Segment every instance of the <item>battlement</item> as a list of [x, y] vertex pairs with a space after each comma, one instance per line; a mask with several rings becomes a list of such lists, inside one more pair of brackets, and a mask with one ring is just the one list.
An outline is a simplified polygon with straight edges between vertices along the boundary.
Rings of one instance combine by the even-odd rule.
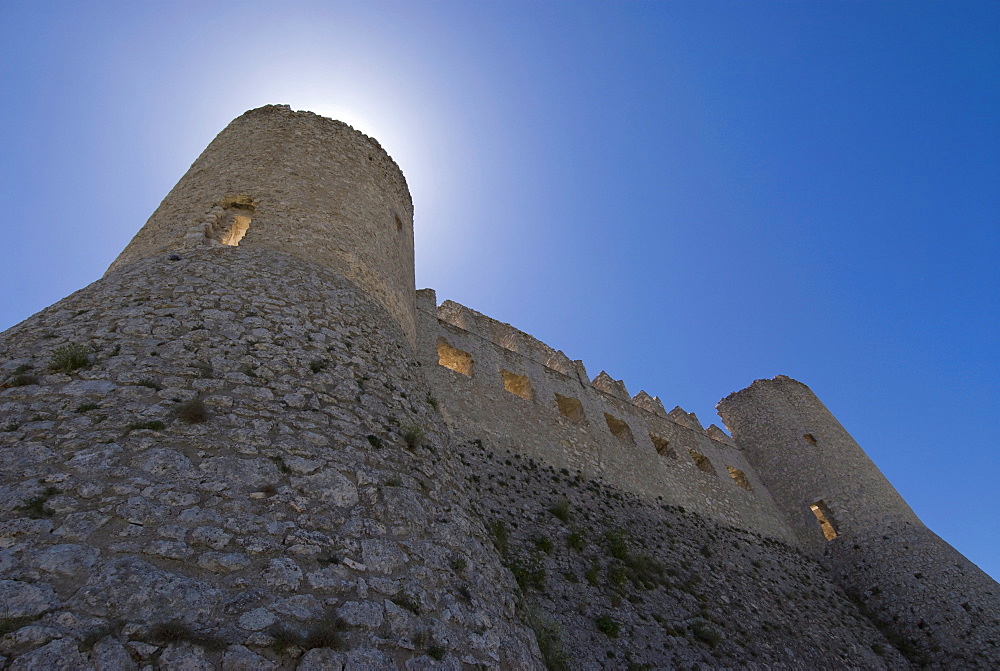
[[623, 382], [602, 371], [591, 380], [582, 361], [570, 359], [566, 354], [513, 327], [450, 300], [437, 305], [435, 291], [426, 288], [418, 292], [418, 354], [435, 399], [453, 432], [475, 439], [487, 439], [495, 444], [605, 482], [649, 499], [681, 505], [733, 525], [785, 539], [792, 536], [755, 472], [730, 437], [717, 426], [704, 429], [696, 416], [677, 407], [667, 413], [660, 399], [642, 390], [632, 396]]
[[[499, 321], [451, 300], [447, 300], [436, 307], [436, 316], [443, 323], [459, 328], [496, 346], [520, 355], [548, 369], [575, 379], [584, 385], [634, 406], [637, 412], [641, 410], [673, 421], [685, 427], [702, 433], [711, 439], [733, 448], [737, 447], [730, 437], [720, 428], [714, 425], [703, 428], [695, 413], [687, 413], [678, 405], [668, 413], [659, 397], [640, 391], [633, 396], [629, 393], [623, 380], [616, 380], [603, 370], [591, 380], [582, 360], [572, 360], [562, 351], [554, 348], [509, 324]], [[419, 309], [429, 312], [433, 311], [437, 293], [430, 289], [417, 291]]]

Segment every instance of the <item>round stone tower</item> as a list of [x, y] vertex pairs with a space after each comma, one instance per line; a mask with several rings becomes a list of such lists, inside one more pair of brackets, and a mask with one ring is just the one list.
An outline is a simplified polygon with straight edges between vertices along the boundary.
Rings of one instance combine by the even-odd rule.
[[287, 106], [272, 105], [249, 111], [230, 123], [207, 147], [111, 266], [108, 273], [141, 259], [192, 248], [238, 246], [250, 250], [266, 249], [283, 252], [331, 269], [350, 280], [385, 307], [403, 329], [412, 345], [415, 339], [413, 205], [402, 171], [376, 141], [343, 123], [308, 112], [294, 112]]
[[516, 616], [513, 578], [503, 566], [481, 521], [473, 515], [447, 429], [415, 360], [411, 205], [401, 173], [374, 141], [338, 122], [279, 106], [247, 112], [220, 134], [172, 191], [104, 277], [0, 335], [0, 666], [20, 669], [237, 668], [270, 669], [398, 668], [537, 667], [539, 651], [531, 632]]
[[751, 386], [720, 401], [717, 408], [732, 436], [772, 495], [798, 537], [803, 550], [825, 561], [841, 584], [895, 640], [912, 661], [958, 667], [1000, 667], [1000, 588], [991, 578], [926, 527], [851, 436], [807, 386], [784, 375], [770, 380], [756, 380]]

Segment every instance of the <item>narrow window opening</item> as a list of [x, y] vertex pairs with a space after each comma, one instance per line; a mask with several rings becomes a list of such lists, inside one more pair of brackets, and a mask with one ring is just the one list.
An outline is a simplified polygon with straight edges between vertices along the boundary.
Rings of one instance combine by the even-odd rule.
[[826, 540], [833, 540], [838, 536], [837, 525], [831, 512], [823, 500], [820, 500], [809, 506], [816, 518]]
[[220, 202], [217, 207], [213, 209], [215, 216], [214, 220], [206, 227], [205, 236], [226, 246], [237, 246], [247, 233], [254, 216], [255, 208], [253, 201], [249, 196], [237, 196], [227, 198]]
[[717, 472], [708, 457], [694, 450], [689, 450], [690, 455], [698, 468], [704, 472], [712, 475], [717, 476]]
[[469, 353], [452, 346], [443, 338], [438, 338], [437, 349], [440, 365], [467, 376], [472, 377], [473, 371], [473, 358]]
[[561, 415], [574, 422], [580, 424], [588, 424], [581, 401], [572, 397], [566, 397], [556, 393], [555, 396], [558, 409]]
[[634, 437], [628, 424], [624, 421], [605, 413], [605, 420], [612, 434], [619, 440], [623, 442], [634, 444]]
[[669, 444], [669, 440], [660, 437], [650, 433], [649, 437], [658, 454], [667, 457], [675, 459], [677, 458], [677, 454], [673, 448]]
[[744, 472], [728, 465], [726, 467], [734, 482], [740, 487], [748, 491], [752, 491], [752, 487]]
[[811, 433], [807, 433], [803, 435], [803, 439], [809, 444], [813, 446], [817, 446], [817, 441], [815, 437]]
[[513, 394], [527, 400], [533, 400], [534, 394], [529, 378], [526, 376], [516, 374], [507, 370], [501, 369], [504, 389]]

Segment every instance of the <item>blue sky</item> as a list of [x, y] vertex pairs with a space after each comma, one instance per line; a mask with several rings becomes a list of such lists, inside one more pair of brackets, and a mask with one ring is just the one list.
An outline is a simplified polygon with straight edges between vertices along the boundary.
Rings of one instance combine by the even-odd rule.
[[0, 329], [8, 327], [99, 277], [215, 133], [248, 108], [279, 102], [342, 119], [377, 138], [404, 169], [416, 204], [417, 284], [514, 325], [585, 363], [593, 376], [605, 369], [634, 392], [643, 389], [712, 423], [716, 400], [758, 378], [786, 374], [809, 383], [929, 526], [995, 577], [1000, 576], [1000, 541], [992, 505], [1000, 463], [995, 426], [1000, 402], [1000, 3], [994, 2], [216, 2], [31, 2], [0, 3], [0, 234]]

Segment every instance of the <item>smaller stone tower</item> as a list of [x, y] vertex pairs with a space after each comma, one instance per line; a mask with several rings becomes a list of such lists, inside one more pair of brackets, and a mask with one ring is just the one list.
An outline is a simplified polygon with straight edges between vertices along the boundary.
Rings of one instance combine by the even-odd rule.
[[807, 386], [784, 375], [770, 380], [756, 380], [751, 386], [720, 401], [717, 408], [734, 439], [772, 494], [806, 551], [827, 563], [843, 587], [884, 627], [925, 659], [950, 665], [970, 665], [992, 668], [1000, 667], [1000, 648], [995, 638], [1000, 610], [1000, 594], [994, 580], [927, 528], [839, 422]]
[[375, 140], [342, 123], [307, 112], [294, 112], [286, 105], [271, 105], [248, 111], [229, 124], [207, 147], [107, 271], [114, 271], [125, 265], [160, 254], [207, 246], [236, 246], [285, 252], [306, 261], [324, 266], [354, 282], [390, 312], [413, 345], [415, 339], [413, 205], [401, 170]]

